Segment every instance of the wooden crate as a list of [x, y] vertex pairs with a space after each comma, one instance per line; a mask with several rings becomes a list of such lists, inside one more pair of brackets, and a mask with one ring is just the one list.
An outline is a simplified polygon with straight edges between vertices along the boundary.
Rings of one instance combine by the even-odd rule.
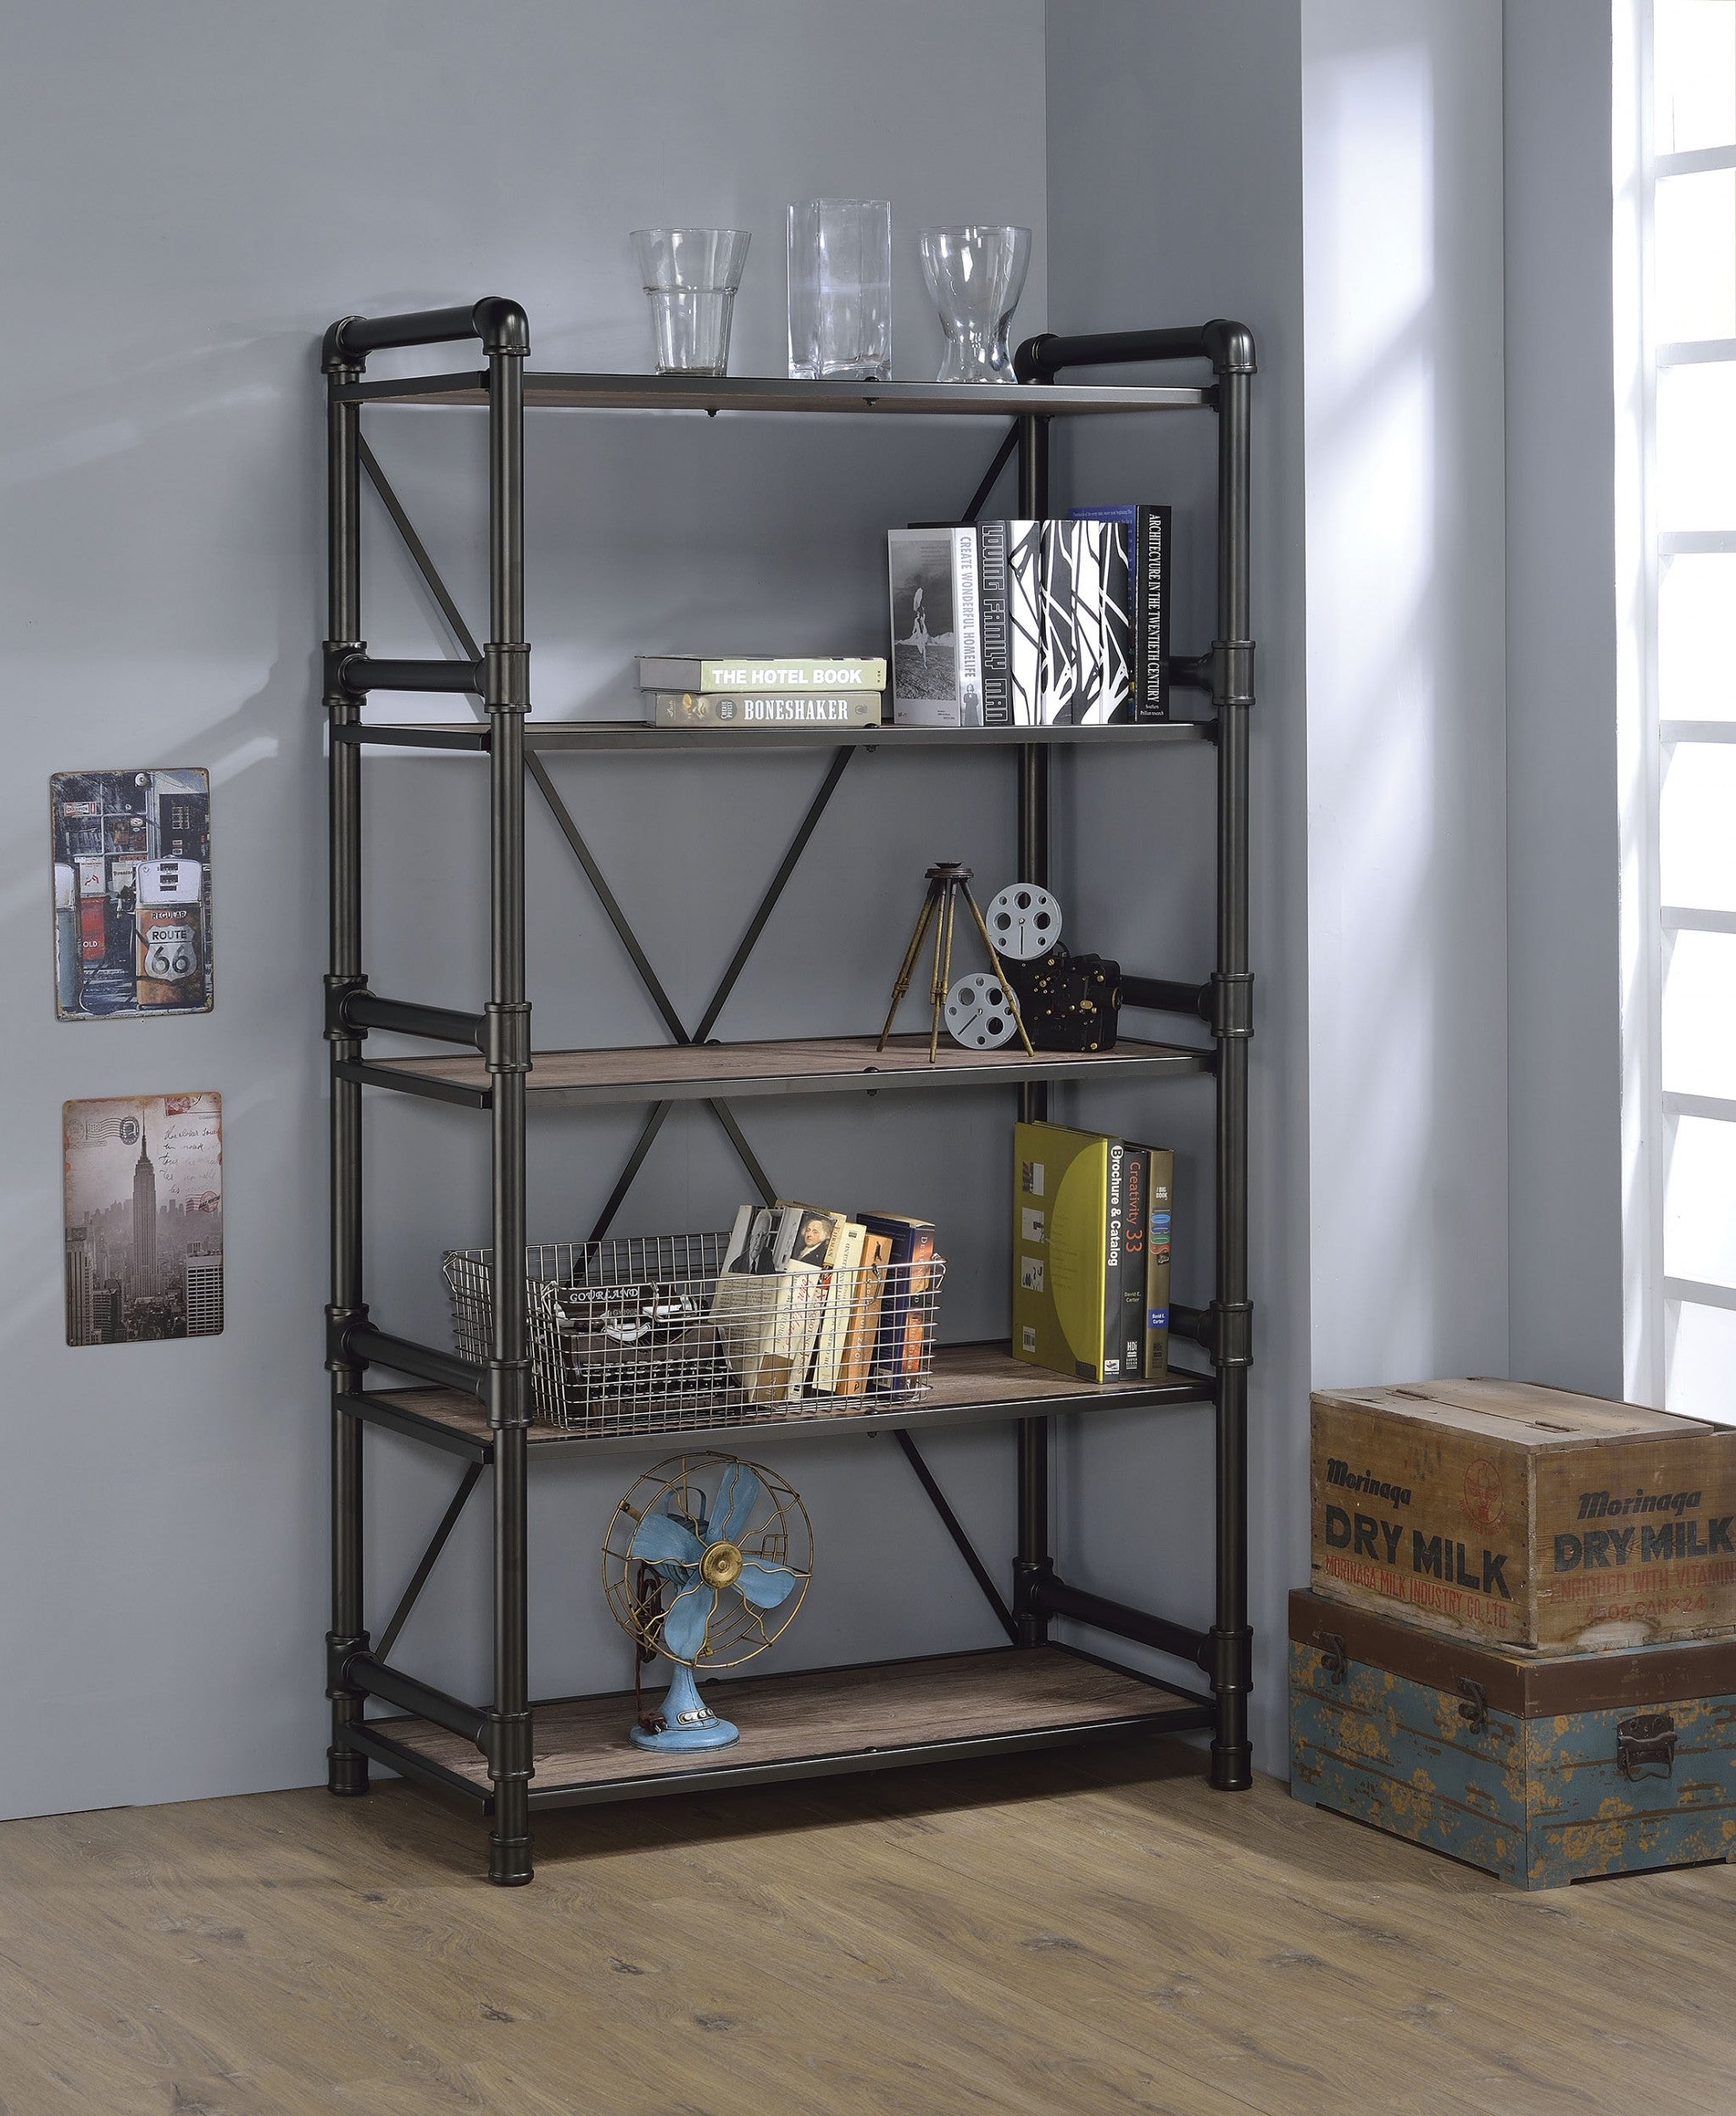
[[1736, 1639], [1552, 1658], [1477, 1647], [1298, 1590], [1290, 1601], [1291, 1794], [1473, 1864], [1527, 1889], [1560, 1885], [1577, 1879], [1736, 1857]]
[[1370, 1389], [1317, 1392], [1312, 1399], [1311, 1584], [1317, 1593], [1458, 1637], [1563, 1653], [1711, 1634], [1736, 1628], [1736, 1432], [1633, 1406], [1509, 1381], [1460, 1379]]

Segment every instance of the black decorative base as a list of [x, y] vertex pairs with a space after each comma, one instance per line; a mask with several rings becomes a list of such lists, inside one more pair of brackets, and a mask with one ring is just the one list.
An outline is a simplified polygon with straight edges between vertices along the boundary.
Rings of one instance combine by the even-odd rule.
[[328, 1769], [328, 1790], [336, 1796], [348, 1797], [366, 1795], [370, 1790], [368, 1758], [356, 1751], [331, 1748], [327, 1751]]

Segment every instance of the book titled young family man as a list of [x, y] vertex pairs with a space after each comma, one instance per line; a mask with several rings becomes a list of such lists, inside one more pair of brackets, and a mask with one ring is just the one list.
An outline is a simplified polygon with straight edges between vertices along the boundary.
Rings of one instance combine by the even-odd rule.
[[699, 693], [688, 690], [645, 692], [647, 721], [658, 727], [712, 727], [750, 729], [776, 726], [866, 727], [882, 725], [883, 693], [878, 690], [791, 691], [749, 690]]
[[803, 693], [853, 691], [881, 692], [887, 688], [887, 664], [884, 658], [704, 657], [680, 654], [641, 654], [637, 659], [639, 688], [649, 692], [726, 693], [773, 692]]

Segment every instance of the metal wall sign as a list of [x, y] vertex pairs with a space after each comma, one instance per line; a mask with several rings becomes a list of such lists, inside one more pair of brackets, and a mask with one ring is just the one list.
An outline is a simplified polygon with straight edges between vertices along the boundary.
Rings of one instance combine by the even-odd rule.
[[82, 1020], [209, 1011], [213, 1005], [209, 775], [200, 768], [143, 768], [132, 770], [55, 773], [51, 779], [57, 1012], [61, 1019]]
[[69, 1345], [120, 1344], [220, 1334], [224, 1324], [223, 1227], [221, 1186], [221, 1096], [213, 1091], [67, 1101], [63, 1111], [66, 1328]]

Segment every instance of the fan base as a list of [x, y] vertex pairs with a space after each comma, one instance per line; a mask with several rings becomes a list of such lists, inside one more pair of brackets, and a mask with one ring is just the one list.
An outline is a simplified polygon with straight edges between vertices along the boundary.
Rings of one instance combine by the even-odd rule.
[[707, 1712], [704, 1723], [682, 1724], [671, 1723], [660, 1734], [648, 1734], [637, 1724], [630, 1729], [630, 1738], [635, 1746], [654, 1751], [683, 1751], [716, 1749], [733, 1744], [739, 1739], [739, 1729], [732, 1723]]
[[663, 1702], [664, 1732], [651, 1734], [636, 1723], [630, 1730], [630, 1738], [636, 1746], [655, 1751], [685, 1751], [715, 1749], [731, 1745], [739, 1738], [737, 1727], [712, 1711], [701, 1699], [692, 1668], [677, 1662]]

